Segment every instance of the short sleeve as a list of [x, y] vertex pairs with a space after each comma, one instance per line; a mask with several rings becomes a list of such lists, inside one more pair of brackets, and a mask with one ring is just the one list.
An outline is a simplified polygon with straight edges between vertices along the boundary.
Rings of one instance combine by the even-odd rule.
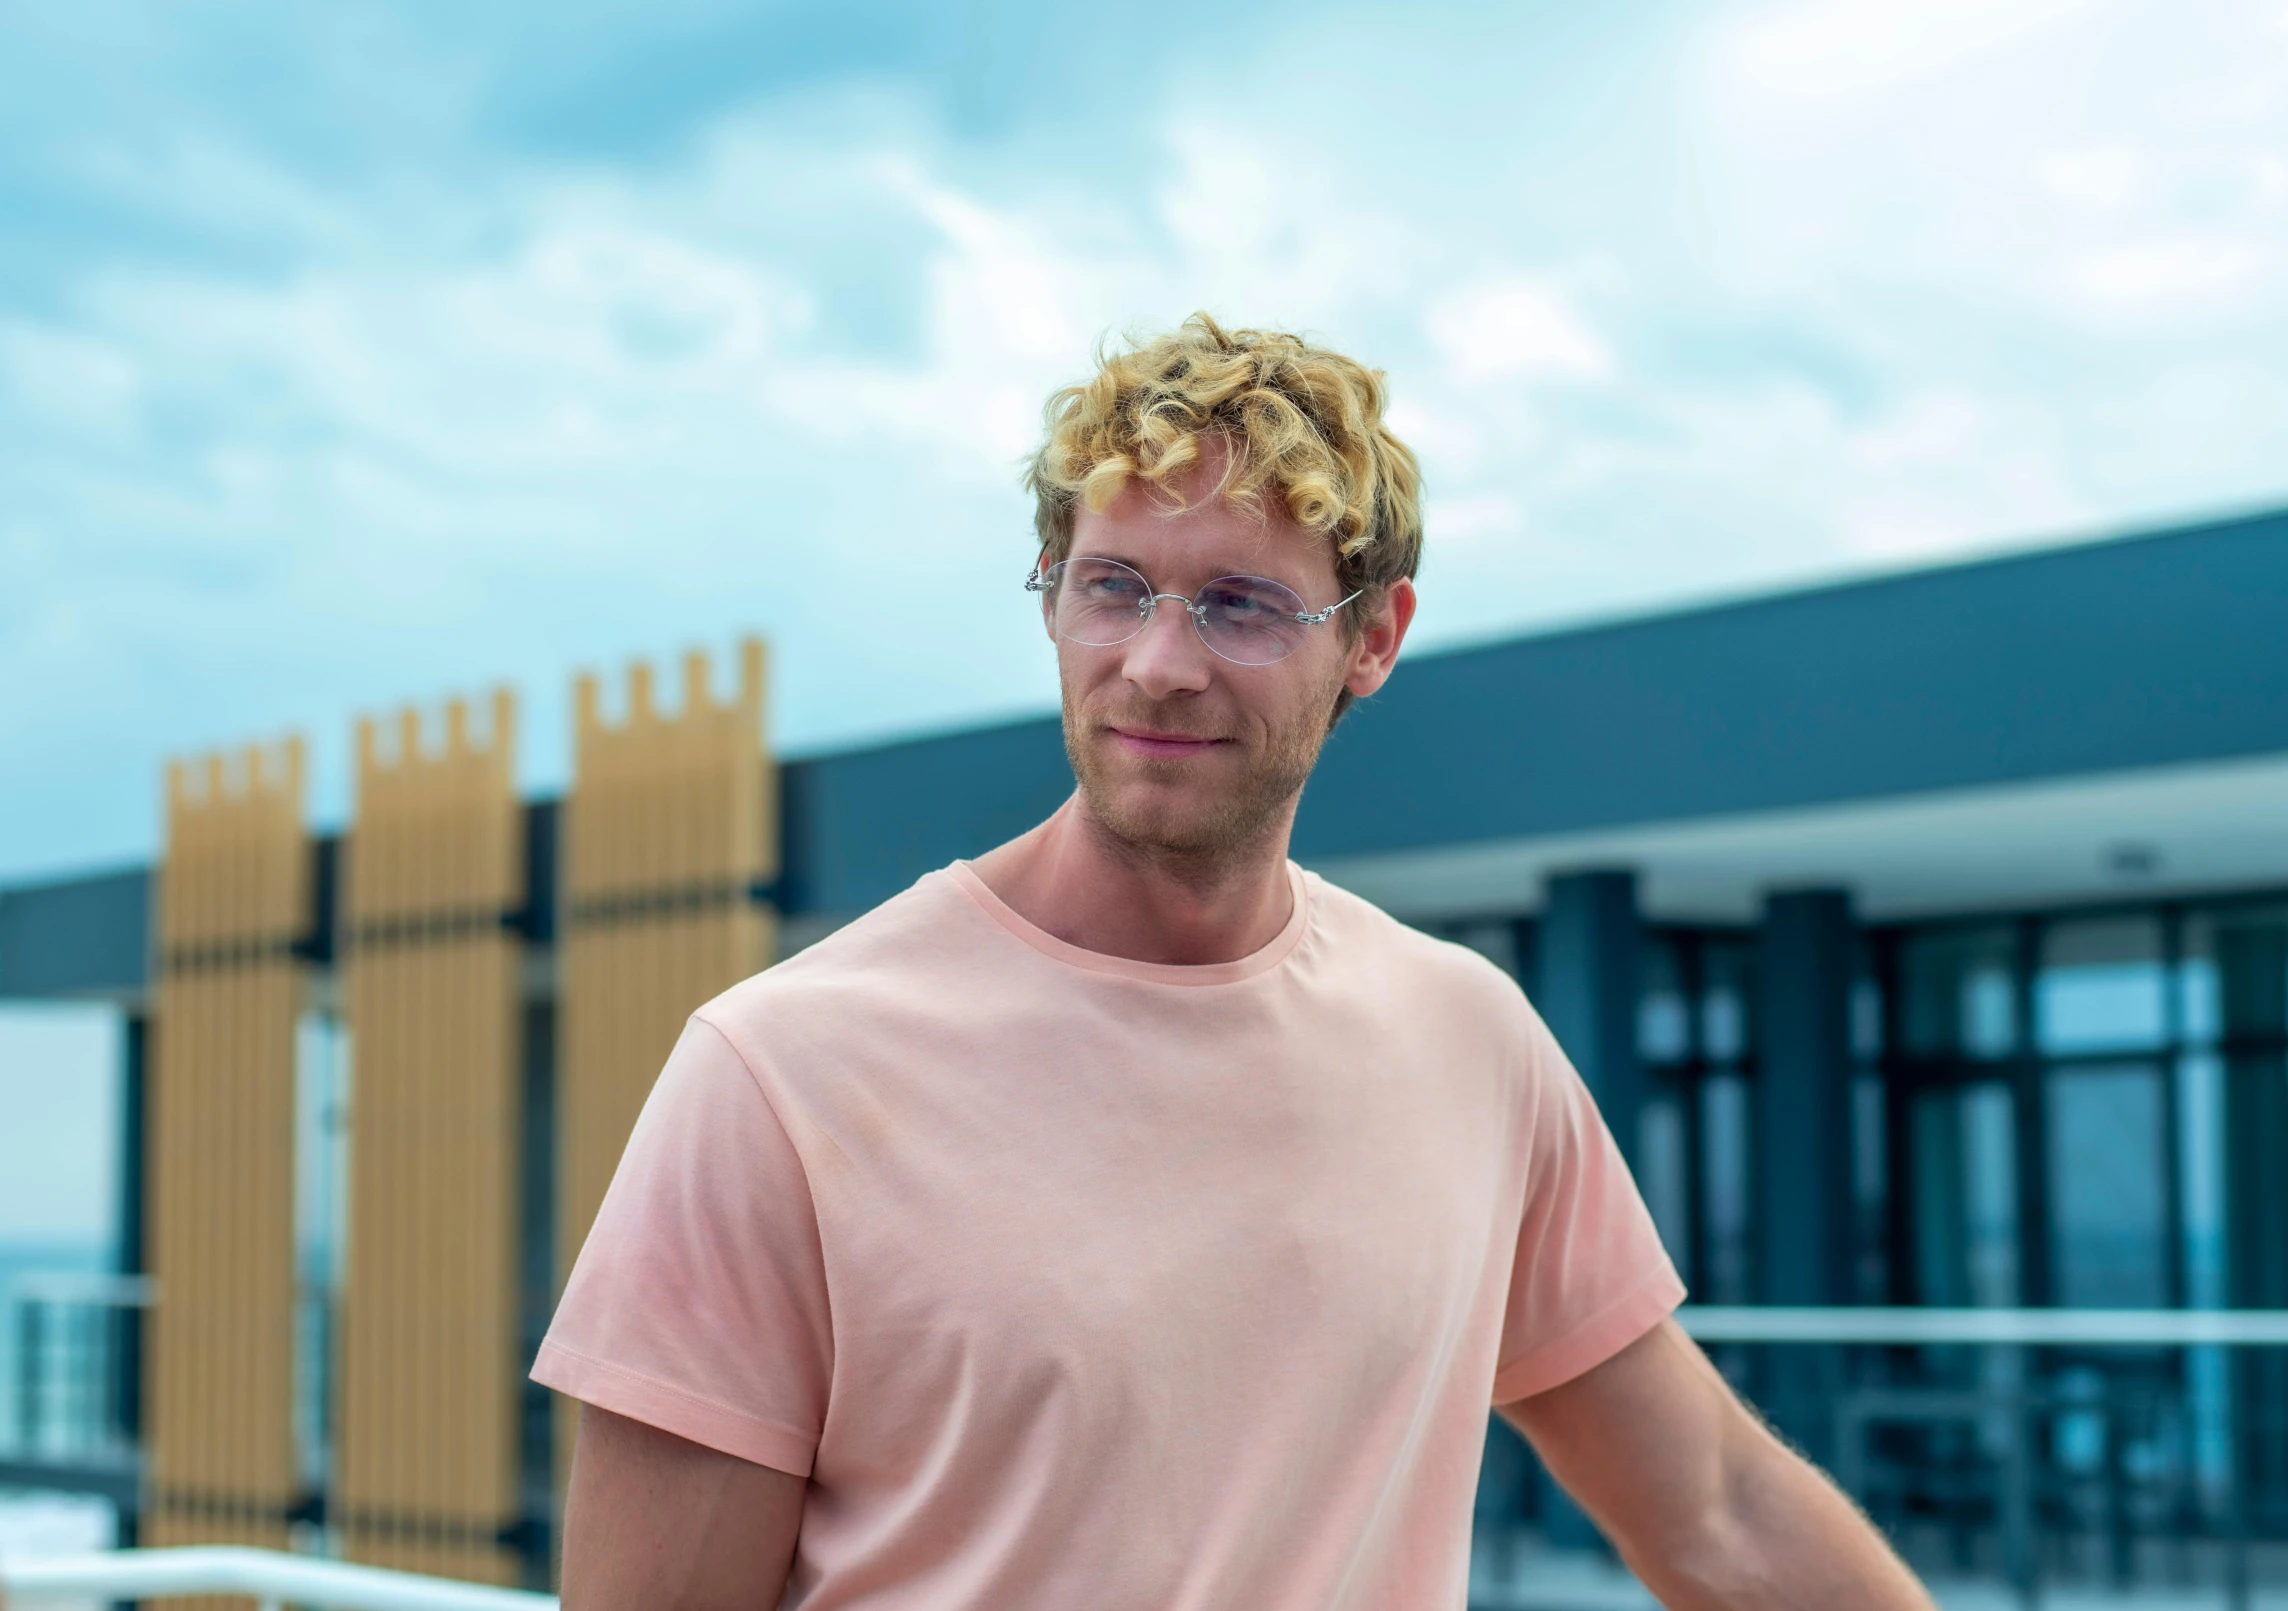
[[675, 1046], [639, 1118], [536, 1360], [533, 1378], [556, 1391], [752, 1462], [808, 1475], [826, 1412], [833, 1349], [822, 1251], [808, 1183], [798, 1155], [753, 1075], [720, 1031], [694, 1017]]
[[1535, 1395], [1582, 1375], [1646, 1334], [1684, 1299], [1684, 1289], [1622, 1156], [1588, 1090], [1538, 1015], [1529, 1013], [1531, 1101], [1524, 1204], [1508, 1296], [1493, 1402], [1502, 1405]]

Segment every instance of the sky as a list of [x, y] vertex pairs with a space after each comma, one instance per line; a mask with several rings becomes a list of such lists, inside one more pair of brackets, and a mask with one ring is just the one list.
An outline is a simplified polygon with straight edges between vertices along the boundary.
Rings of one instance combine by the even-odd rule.
[[1082, 374], [1098, 341], [1209, 309], [1231, 322], [1299, 328], [1383, 368], [1428, 480], [1428, 545], [1417, 647], [2288, 501], [2288, 0], [1967, 0], [1405, 6], [722, 5], [703, 0], [217, 6], [90, 1], [7, 10], [0, 38], [0, 884], [151, 856], [165, 757], [299, 730], [312, 743], [312, 813], [341, 820], [355, 716], [509, 682], [525, 697], [520, 770], [535, 791], [566, 775], [570, 677], [761, 631], [773, 642], [772, 741], [796, 753], [1052, 707], [1054, 666], [1021, 593], [1031, 512], [1016, 483], [1047, 391]]

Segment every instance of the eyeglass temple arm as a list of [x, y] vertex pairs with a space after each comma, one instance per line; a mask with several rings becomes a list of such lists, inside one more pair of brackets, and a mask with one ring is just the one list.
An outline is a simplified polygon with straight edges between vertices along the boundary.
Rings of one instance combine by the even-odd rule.
[[1295, 619], [1301, 624], [1324, 624], [1335, 612], [1362, 595], [1365, 589], [1360, 589], [1320, 611], [1298, 613]]

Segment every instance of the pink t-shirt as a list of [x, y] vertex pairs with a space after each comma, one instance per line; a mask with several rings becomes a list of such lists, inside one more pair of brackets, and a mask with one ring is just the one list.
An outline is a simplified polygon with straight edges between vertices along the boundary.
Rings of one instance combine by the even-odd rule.
[[1642, 1336], [1682, 1299], [1682, 1288], [1590, 1097], [1528, 1002], [1498, 969], [1298, 870], [1293, 918], [1269, 946], [1227, 965], [1157, 966], [1084, 951], [1037, 930], [959, 863], [698, 1010], [665, 1066], [578, 1262], [533, 1374], [548, 1387], [811, 1482], [787, 1604], [808, 1611], [1371, 1611], [1464, 1604], [1471, 1508], [1489, 1407], [1560, 1385]]

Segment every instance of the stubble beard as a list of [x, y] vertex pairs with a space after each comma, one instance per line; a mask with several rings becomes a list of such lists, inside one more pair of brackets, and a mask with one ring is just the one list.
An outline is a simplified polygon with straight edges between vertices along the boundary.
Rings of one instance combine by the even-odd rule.
[[[1192, 883], [1214, 883], [1220, 874], [1246, 861], [1280, 833], [1288, 808], [1307, 782], [1329, 731], [1329, 721], [1306, 714], [1270, 732], [1265, 742], [1249, 754], [1246, 769], [1218, 794], [1174, 805], [1133, 800], [1109, 764], [1097, 739], [1103, 725], [1079, 709], [1069, 688], [1062, 697], [1065, 746], [1093, 827], [1114, 851], [1175, 873]], [[1143, 759], [1122, 770], [1129, 778], [1177, 782], [1188, 762]], [[1149, 707], [1122, 710], [1115, 718], [1142, 727], [1182, 731], [1181, 720], [1155, 719]]]

